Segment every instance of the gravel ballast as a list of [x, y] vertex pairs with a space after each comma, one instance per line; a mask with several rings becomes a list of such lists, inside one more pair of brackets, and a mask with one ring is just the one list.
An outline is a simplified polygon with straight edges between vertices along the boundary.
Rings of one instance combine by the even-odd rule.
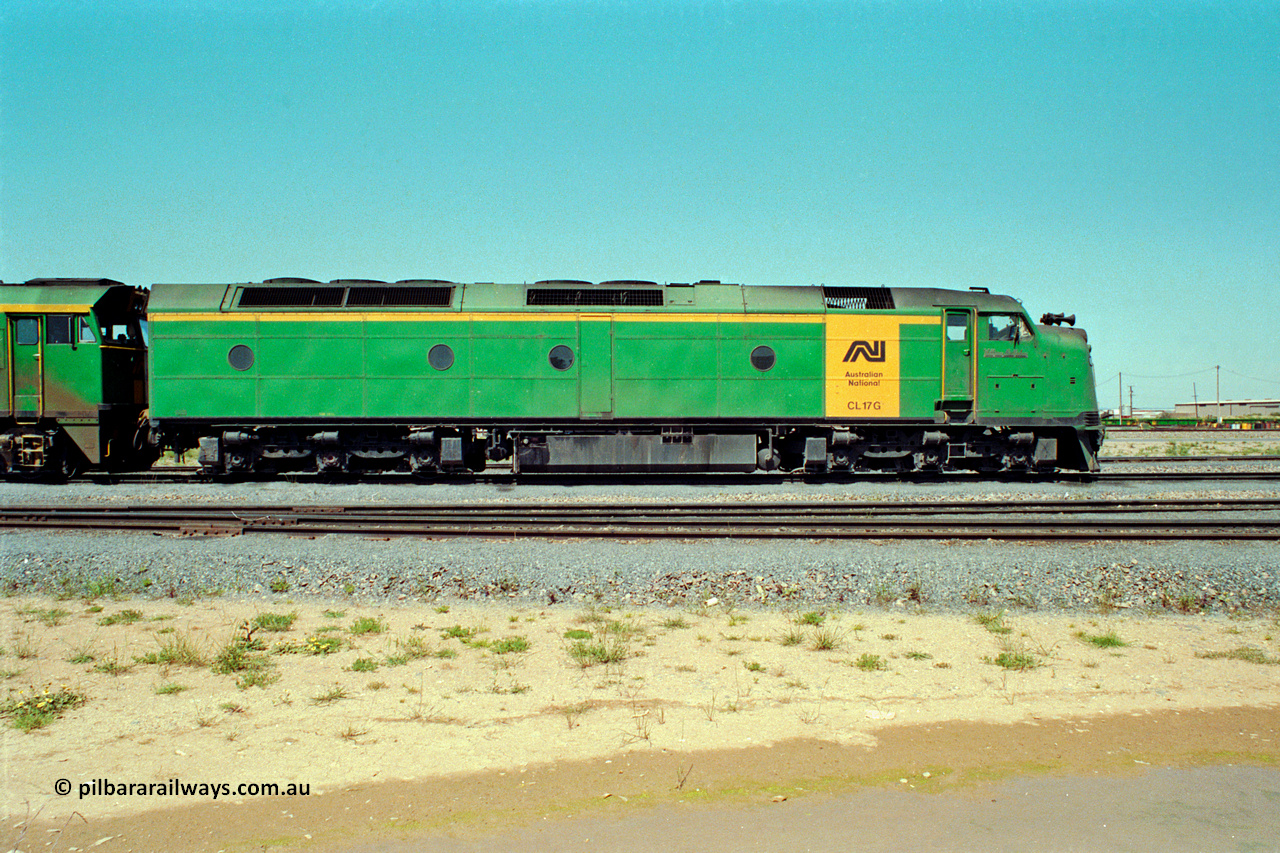
[[[182, 598], [220, 595], [400, 602], [490, 598], [553, 605], [580, 603], [689, 606], [713, 599], [732, 606], [922, 606], [941, 610], [1003, 607], [1063, 610], [1129, 608], [1181, 611], [1261, 609], [1280, 607], [1280, 550], [1272, 543], [1045, 542], [836, 540], [685, 540], [393, 539], [357, 536], [294, 538], [281, 535], [195, 538], [118, 533], [94, 534], [14, 531], [0, 539], [0, 578], [8, 592], [75, 596], [106, 593]], [[1109, 497], [1280, 497], [1280, 489], [1236, 482], [1209, 489], [1161, 485], [918, 483], [718, 485], [678, 484], [565, 486], [552, 484], [427, 486], [378, 482], [338, 485], [274, 482], [244, 484], [0, 485], [0, 495], [11, 506], [63, 503], [258, 503], [284, 506], [514, 501], [519, 502], [866, 500], [1099, 499]]]

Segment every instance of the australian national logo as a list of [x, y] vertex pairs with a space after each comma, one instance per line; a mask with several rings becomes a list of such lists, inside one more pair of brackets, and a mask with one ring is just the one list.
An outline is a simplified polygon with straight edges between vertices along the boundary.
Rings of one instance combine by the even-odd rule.
[[851, 344], [843, 359], [844, 362], [856, 362], [860, 357], [869, 362], [884, 362], [886, 358], [886, 344], [884, 340], [874, 341], [855, 340]]

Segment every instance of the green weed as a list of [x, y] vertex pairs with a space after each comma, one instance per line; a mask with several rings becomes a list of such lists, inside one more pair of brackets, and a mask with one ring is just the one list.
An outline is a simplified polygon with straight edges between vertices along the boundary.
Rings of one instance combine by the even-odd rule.
[[874, 671], [887, 669], [887, 665], [880, 655], [868, 653], [863, 653], [854, 663], [855, 668], [865, 671]]
[[813, 632], [809, 648], [813, 651], [827, 651], [834, 650], [840, 647], [843, 641], [842, 635], [837, 631], [833, 629], [824, 627], [820, 627]]
[[271, 632], [283, 632], [291, 630], [293, 624], [298, 616], [296, 611], [288, 614], [264, 612], [256, 615], [251, 622], [253, 628]]
[[310, 702], [314, 705], [323, 705], [332, 703], [349, 697], [347, 690], [340, 685], [335, 685], [333, 688], [326, 692], [313, 697]]
[[383, 620], [377, 617], [359, 617], [353, 621], [349, 631], [352, 635], [357, 636], [372, 634], [380, 634], [386, 632], [386, 626]]
[[590, 642], [583, 640], [574, 641], [569, 647], [568, 652], [571, 659], [580, 667], [584, 669], [600, 664], [619, 664], [625, 661], [629, 654], [629, 647], [625, 641], [617, 637], [606, 637], [600, 642]]
[[275, 646], [274, 650], [275, 654], [304, 654], [316, 656], [328, 655], [341, 650], [345, 644], [343, 638], [329, 634], [318, 633], [307, 637], [303, 641], [290, 640], [282, 641]]
[[985, 628], [991, 633], [1004, 635], [1011, 633], [1012, 629], [1004, 623], [1004, 610], [997, 613], [987, 614], [979, 614], [974, 616], [974, 621]]
[[1024, 671], [1036, 668], [1040, 665], [1039, 660], [1033, 655], [1025, 651], [1007, 650], [1002, 652], [994, 658], [984, 657], [984, 661], [1011, 670]]
[[95, 671], [114, 676], [120, 676], [132, 670], [132, 665], [128, 664], [121, 664], [115, 657], [98, 664], [94, 667]]
[[1110, 630], [1105, 633], [1099, 634], [1089, 634], [1083, 631], [1078, 631], [1074, 634], [1077, 638], [1098, 648], [1117, 648], [1129, 645], [1117, 635], [1114, 630]]
[[99, 619], [98, 624], [102, 626], [123, 625], [133, 624], [141, 620], [144, 617], [141, 611], [134, 609], [127, 609]]
[[797, 646], [803, 644], [805, 640], [805, 634], [803, 630], [797, 627], [793, 627], [784, 632], [779, 638], [779, 643], [784, 646]]
[[460, 625], [453, 625], [443, 630], [440, 635], [441, 639], [449, 639], [454, 638], [466, 643], [470, 643], [481, 630], [477, 628], [465, 628]]
[[492, 642], [489, 646], [490, 651], [496, 654], [522, 653], [527, 651], [531, 648], [531, 644], [526, 638], [519, 636], [513, 636]]
[[44, 625], [48, 627], [55, 627], [59, 626], [64, 618], [69, 615], [69, 611], [61, 608], [55, 608], [41, 609], [36, 608], [32, 609], [24, 609], [16, 611], [21, 615], [28, 616], [33, 616]]
[[55, 692], [46, 687], [39, 693], [33, 688], [29, 691], [22, 691], [8, 699], [0, 708], [0, 716], [7, 717], [13, 727], [24, 732], [29, 732], [46, 726], [67, 712], [84, 704], [88, 700], [85, 695], [62, 686]]
[[1280, 665], [1280, 658], [1272, 657], [1262, 650], [1254, 647], [1241, 646], [1231, 650], [1218, 652], [1205, 652], [1197, 653], [1196, 657], [1204, 659], [1222, 659], [1235, 660], [1257, 664], [1270, 665]]
[[165, 640], [160, 643], [158, 651], [135, 657], [135, 661], [142, 664], [176, 666], [203, 666], [205, 662], [204, 656], [194, 642], [187, 634], [176, 634], [166, 636]]

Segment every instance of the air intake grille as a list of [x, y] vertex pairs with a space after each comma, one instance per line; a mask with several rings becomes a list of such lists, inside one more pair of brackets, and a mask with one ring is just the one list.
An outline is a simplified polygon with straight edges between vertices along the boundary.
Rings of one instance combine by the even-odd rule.
[[347, 307], [376, 307], [380, 306], [399, 307], [447, 307], [452, 303], [453, 288], [447, 286], [425, 287], [414, 287], [367, 286], [350, 288], [346, 302]]
[[532, 306], [660, 306], [664, 304], [662, 289], [563, 288], [532, 288], [527, 291], [527, 305]]
[[342, 306], [344, 287], [280, 287], [256, 286], [243, 288], [238, 305], [243, 308], [270, 307], [289, 307]]
[[895, 306], [891, 291], [886, 288], [846, 287], [824, 287], [823, 292], [827, 308], [866, 310], [893, 310]]

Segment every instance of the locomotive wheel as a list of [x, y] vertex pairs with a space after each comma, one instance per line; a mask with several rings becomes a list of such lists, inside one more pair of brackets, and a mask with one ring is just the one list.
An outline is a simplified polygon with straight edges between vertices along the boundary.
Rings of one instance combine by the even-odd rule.
[[64, 450], [58, 454], [59, 458], [55, 460], [50, 471], [50, 479], [56, 482], [66, 482], [79, 475], [84, 470], [83, 460], [79, 453], [74, 450]]

